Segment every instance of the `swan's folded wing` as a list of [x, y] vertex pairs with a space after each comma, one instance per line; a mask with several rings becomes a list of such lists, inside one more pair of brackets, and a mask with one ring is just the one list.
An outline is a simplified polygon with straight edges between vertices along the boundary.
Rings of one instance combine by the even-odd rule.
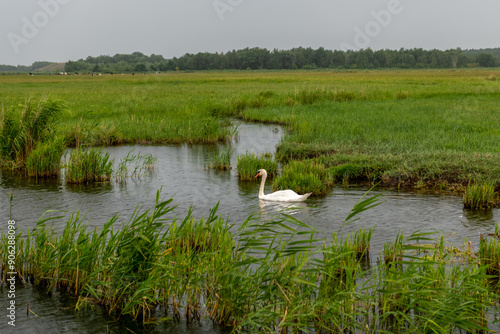
[[303, 195], [299, 195], [293, 191], [291, 190], [281, 190], [270, 194], [264, 195], [263, 200], [276, 201], [290, 202], [297, 201], [302, 201], [306, 199], [310, 194]]

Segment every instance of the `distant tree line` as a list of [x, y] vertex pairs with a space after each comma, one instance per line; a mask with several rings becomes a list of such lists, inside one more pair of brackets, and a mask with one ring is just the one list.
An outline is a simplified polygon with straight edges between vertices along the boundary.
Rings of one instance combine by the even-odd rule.
[[326, 68], [351, 69], [404, 68], [453, 68], [476, 67], [494, 67], [500, 63], [500, 49], [493, 49], [496, 53], [486, 51], [482, 52], [466, 51], [460, 49], [440, 50], [409, 49], [391, 50], [377, 50], [365, 49], [357, 51], [350, 51], [328, 50], [321, 47], [317, 49], [299, 47], [289, 50], [269, 50], [261, 48], [248, 48], [230, 51], [226, 53], [208, 53], [186, 54], [178, 58], [166, 59], [160, 55], [147, 56], [139, 52], [128, 55], [118, 54], [111, 56], [88, 57], [77, 61], [68, 61], [65, 68], [66, 72], [135, 72], [189, 70], [193, 71], [204, 70], [228, 70], [267, 69], [271, 70], [290, 69], [305, 69]]
[[[393, 50], [386, 49], [374, 51], [370, 49], [342, 51], [336, 50], [328, 50], [321, 47], [317, 49], [300, 47], [287, 50], [281, 50], [275, 49], [271, 51], [263, 48], [248, 48], [221, 53], [213, 53], [203, 52], [167, 59], [160, 55], [153, 54], [148, 56], [140, 52], [129, 54], [104, 55], [73, 61], [68, 61], [65, 66], [65, 72], [75, 72], [88, 73], [92, 72], [109, 73], [130, 73], [134, 72], [167, 71], [231, 70], [266, 69], [272, 70], [289, 69], [309, 69], [322, 68], [345, 69], [419, 68], [454, 68], [477, 67], [494, 67], [500, 65], [500, 48], [473, 50], [452, 49], [443, 51], [435, 49], [431, 50], [425, 50], [420, 48]], [[17, 66], [0, 65], [0, 72], [33, 72], [51, 63], [47, 62], [36, 62], [31, 66]]]

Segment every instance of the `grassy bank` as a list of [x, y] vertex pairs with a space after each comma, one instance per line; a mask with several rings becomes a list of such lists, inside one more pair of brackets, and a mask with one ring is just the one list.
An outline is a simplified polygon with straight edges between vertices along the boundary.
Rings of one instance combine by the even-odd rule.
[[317, 157], [326, 168], [334, 168], [335, 182], [381, 182], [385, 186], [462, 191], [469, 182], [494, 185], [496, 193], [500, 193], [500, 114], [496, 103], [500, 95], [500, 80], [490, 80], [500, 76], [500, 70], [474, 70], [372, 71], [318, 71], [173, 73], [156, 75], [74, 76], [67, 77], [45, 76], [28, 77], [4, 76], [0, 79], [0, 97], [6, 108], [30, 97], [51, 93], [67, 103], [61, 122], [61, 132], [70, 146], [84, 143], [95, 145], [108, 145], [137, 142], [178, 143], [211, 143], [225, 140], [233, 134], [226, 117], [230, 116], [253, 121], [286, 124], [291, 131], [277, 148], [277, 157], [283, 162]]
[[330, 173], [323, 164], [310, 160], [304, 160], [302, 161], [292, 161], [284, 167], [282, 174], [273, 182], [273, 190], [279, 190], [292, 189], [302, 194], [305, 193], [311, 193], [314, 195], [325, 195], [331, 186], [333, 186], [333, 180]]
[[[266, 222], [250, 215], [238, 231], [231, 230], [229, 223], [217, 215], [217, 207], [213, 208], [208, 218], [195, 219], [190, 211], [182, 221], [173, 214], [172, 199], [162, 201], [158, 194], [155, 204], [147, 211], [137, 210], [120, 229], [116, 229], [117, 218], [112, 218], [99, 230], [89, 230], [83, 218], [77, 213], [68, 218], [63, 233], [56, 234], [50, 226], [51, 220], [40, 220], [34, 231], [0, 236], [0, 261], [2, 284], [7, 281], [9, 240], [15, 240], [17, 248], [15, 264], [21, 282], [28, 282], [49, 292], [56, 290], [78, 296], [77, 309], [100, 307], [116, 319], [127, 316], [148, 324], [164, 321], [179, 321], [183, 318], [189, 323], [197, 323], [204, 316], [219, 324], [230, 326], [237, 332], [281, 333], [306, 331], [318, 333], [363, 332], [419, 333], [487, 330], [494, 320], [489, 317], [498, 307], [498, 273], [499, 241], [494, 237], [482, 239], [477, 257], [468, 250], [466, 242], [462, 249], [449, 249], [423, 232], [404, 238], [401, 234], [394, 243], [386, 243], [376, 265], [370, 266], [370, 240], [372, 231], [359, 231], [349, 236], [324, 243], [315, 239], [314, 229], [290, 216], [282, 215]], [[346, 220], [346, 224], [377, 202], [377, 197], [360, 200]]]
[[479, 183], [488, 182], [495, 184], [500, 190], [500, 113], [493, 101], [495, 95], [469, 97], [459, 95], [455, 97], [446, 96], [419, 99], [355, 101], [345, 103], [322, 101], [313, 104], [244, 110], [244, 118], [289, 124], [292, 131], [277, 148], [277, 155], [280, 160], [286, 162], [297, 159], [317, 158], [328, 167], [335, 167], [339, 169], [350, 169], [349, 180], [354, 181], [383, 181], [384, 186], [444, 189], [461, 189], [472, 180]]

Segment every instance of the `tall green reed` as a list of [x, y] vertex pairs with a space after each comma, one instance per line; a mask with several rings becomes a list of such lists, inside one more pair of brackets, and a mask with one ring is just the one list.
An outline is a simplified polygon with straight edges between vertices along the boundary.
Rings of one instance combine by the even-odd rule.
[[381, 330], [400, 333], [438, 332], [463, 330], [471, 333], [488, 327], [487, 309], [492, 307], [497, 294], [487, 287], [487, 277], [484, 266], [480, 266], [453, 261], [452, 257], [445, 249], [443, 236], [437, 247], [430, 247], [424, 242], [432, 240], [429, 233], [416, 233], [405, 239], [401, 234], [392, 247], [385, 248], [396, 250], [390, 261], [380, 261], [375, 274], [373, 287], [378, 293], [377, 303], [372, 310], [372, 315], [376, 318]]
[[486, 267], [486, 272], [494, 277], [497, 282], [500, 280], [500, 233], [499, 228], [497, 223], [495, 226], [495, 232], [492, 237], [488, 238], [480, 234], [480, 247], [478, 253], [481, 264]]
[[[314, 331], [318, 333], [357, 332], [377, 332], [408, 333], [462, 331], [474, 332], [488, 329], [488, 313], [499, 296], [488, 284], [488, 266], [481, 261], [456, 261], [445, 246], [443, 238], [436, 244], [431, 233], [415, 233], [406, 238], [400, 235], [394, 243], [388, 245], [375, 266], [366, 265], [363, 258], [367, 255], [372, 232], [360, 230], [343, 238], [334, 237], [330, 246], [326, 246], [325, 240], [316, 238], [314, 228], [285, 213], [268, 220], [261, 220], [259, 216], [249, 216], [234, 236], [228, 221], [217, 216], [218, 204], [213, 208], [207, 219], [194, 219], [191, 208], [181, 221], [173, 214], [172, 199], [162, 200], [158, 191], [154, 207], [144, 211], [138, 207], [131, 217], [120, 229], [116, 229], [117, 216], [113, 217], [100, 229], [90, 230], [77, 212], [69, 218], [62, 233], [57, 233], [49, 226], [52, 221], [61, 217], [41, 218], [35, 229], [29, 233], [24, 243], [19, 239], [19, 272], [35, 285], [70, 293], [79, 297], [77, 307], [82, 308], [97, 303], [115, 318], [129, 316], [143, 323], [153, 322], [166, 315], [177, 321], [183, 318], [189, 323], [199, 323], [204, 316], [222, 325], [232, 326], [235, 332], [260, 332], [264, 333]], [[355, 224], [359, 214], [378, 204], [379, 195], [361, 198], [341, 225]], [[0, 237], [0, 268], [4, 263], [5, 236]]]
[[143, 155], [142, 156], [140, 152], [136, 154], [133, 153], [135, 149], [131, 149], [124, 158], [120, 159], [115, 173], [115, 177], [117, 181], [124, 182], [129, 178], [139, 178], [143, 176], [145, 172], [154, 169], [155, 165], [157, 161], [157, 157], [153, 156], [151, 153]]
[[53, 126], [56, 119], [61, 113], [64, 107], [62, 101], [51, 98], [43, 98], [38, 103], [32, 100], [28, 100], [24, 105], [20, 105], [16, 108], [6, 111], [2, 110], [2, 120], [0, 128], [0, 155], [6, 164], [18, 167], [23, 167], [26, 161], [39, 142], [43, 142], [50, 135], [53, 130]]

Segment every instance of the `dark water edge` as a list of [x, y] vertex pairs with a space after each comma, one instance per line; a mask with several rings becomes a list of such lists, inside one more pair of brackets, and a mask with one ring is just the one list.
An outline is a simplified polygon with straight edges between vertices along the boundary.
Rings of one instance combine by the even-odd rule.
[[[252, 213], [261, 215], [263, 219], [270, 219], [283, 211], [316, 228], [318, 236], [328, 239], [338, 232], [344, 219], [355, 204], [369, 188], [365, 186], [336, 187], [325, 198], [311, 198], [306, 203], [295, 204], [291, 210], [287, 204], [260, 202], [257, 197], [259, 182], [240, 182], [237, 177], [236, 167], [238, 155], [246, 152], [257, 153], [274, 152], [283, 134], [283, 130], [279, 127], [257, 124], [244, 124], [239, 127], [240, 136], [230, 144], [234, 151], [231, 163], [233, 168], [230, 172], [206, 171], [205, 166], [222, 145], [175, 145], [161, 146], [143, 145], [110, 147], [106, 149], [117, 162], [133, 149], [135, 153], [152, 154], [158, 158], [157, 167], [139, 178], [128, 179], [125, 184], [114, 181], [90, 186], [66, 185], [60, 180], [38, 182], [21, 176], [0, 171], [0, 220], [0, 231], [6, 232], [6, 223], [9, 218], [9, 191], [14, 195], [12, 214], [17, 223], [18, 231], [33, 229], [41, 215], [48, 210], [59, 210], [46, 215], [71, 215], [75, 210], [87, 215], [86, 221], [89, 228], [100, 227], [117, 213], [119, 217], [116, 230], [129, 218], [138, 205], [144, 210], [150, 208], [154, 203], [157, 190], [166, 198], [174, 197], [175, 212], [181, 220], [191, 205], [195, 205], [194, 212], [195, 217], [208, 216], [210, 209], [220, 201], [219, 214], [228, 219], [234, 230]], [[375, 228], [372, 240], [372, 261], [376, 260], [383, 247], [384, 242], [393, 242], [400, 231], [406, 236], [417, 231], [435, 231], [437, 237], [443, 235], [448, 245], [461, 245], [466, 237], [477, 250], [479, 243], [479, 233], [485, 234], [493, 232], [496, 223], [500, 221], [499, 208], [485, 213], [464, 212], [461, 197], [442, 194], [430, 194], [415, 192], [400, 192], [377, 189], [372, 194], [382, 194], [380, 205], [360, 215], [360, 220], [342, 228], [342, 236], [357, 230]], [[134, 321], [125, 319], [115, 322], [97, 307], [92, 310], [78, 312], [74, 310], [75, 298], [54, 293], [50, 296], [29, 286], [23, 287], [19, 284], [15, 300], [20, 305], [15, 329], [8, 326], [5, 314], [7, 299], [5, 287], [0, 293], [0, 333], [104, 333], [222, 333], [228, 331], [212, 325], [211, 321], [203, 320], [202, 326], [168, 321], [143, 328]], [[61, 232], [65, 225], [66, 219], [53, 222], [54, 229]], [[37, 314], [25, 315], [28, 301], [32, 311]], [[266, 193], [271, 191], [270, 182], [266, 187]], [[165, 314], [160, 310], [160, 318]]]
[[[122, 333], [152, 334], [161, 333], [194, 333], [223, 334], [230, 333], [231, 329], [218, 326], [208, 319], [203, 318], [200, 323], [187, 324], [182, 316], [179, 323], [166, 319], [160, 322], [147, 325], [142, 324], [129, 317], [123, 317], [117, 321], [107, 314], [106, 310], [102, 309], [98, 306], [77, 311], [75, 307], [77, 300], [74, 296], [55, 292], [48, 294], [43, 290], [29, 285], [25, 286], [18, 284], [16, 288], [17, 292], [16, 301], [20, 306], [16, 310], [16, 318], [15, 327], [8, 325], [8, 319], [4, 316], [0, 325], [0, 333], [38, 333], [42, 334], [55, 333], [111, 333], [115, 334]], [[153, 316], [159, 319], [164, 318], [169, 314], [159, 306]], [[0, 305], [5, 305], [0, 297]], [[2, 298], [6, 297], [2, 293]]]

